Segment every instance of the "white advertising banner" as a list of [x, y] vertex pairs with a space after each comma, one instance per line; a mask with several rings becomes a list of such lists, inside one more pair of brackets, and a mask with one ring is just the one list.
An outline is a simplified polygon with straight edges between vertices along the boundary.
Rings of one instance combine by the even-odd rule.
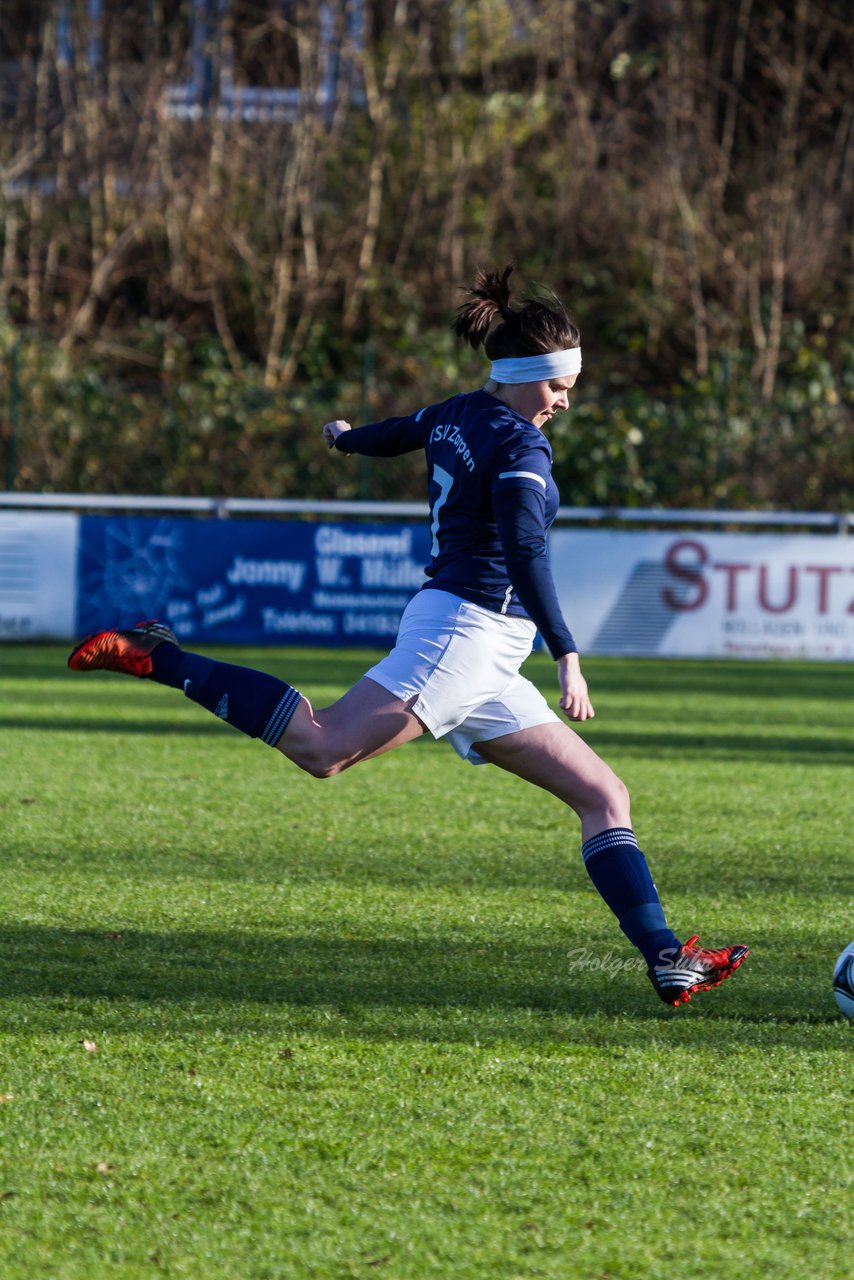
[[70, 513], [22, 513], [0, 512], [0, 640], [19, 639], [48, 639], [67, 640], [74, 637], [77, 575], [78, 516]]
[[673, 656], [772, 657], [835, 660], [854, 659], [854, 538], [763, 534], [679, 533], [557, 530], [550, 535], [551, 563], [562, 608], [582, 653]]

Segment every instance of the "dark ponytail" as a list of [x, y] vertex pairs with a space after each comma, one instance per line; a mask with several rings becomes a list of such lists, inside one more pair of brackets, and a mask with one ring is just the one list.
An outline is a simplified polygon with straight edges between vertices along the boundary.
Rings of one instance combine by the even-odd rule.
[[502, 273], [477, 269], [471, 285], [464, 289], [471, 299], [461, 306], [451, 327], [456, 336], [476, 349], [482, 345], [490, 360], [538, 355], [580, 346], [580, 333], [557, 298], [552, 294], [543, 292], [540, 297], [527, 296], [519, 308], [511, 307], [509, 280], [514, 268], [508, 264]]
[[499, 317], [505, 320], [512, 320], [515, 316], [510, 304], [509, 278], [514, 268], [509, 264], [502, 273], [480, 269], [476, 271], [471, 285], [464, 290], [471, 299], [459, 308], [451, 329], [461, 340], [466, 341], [475, 349], [483, 345], [494, 321]]

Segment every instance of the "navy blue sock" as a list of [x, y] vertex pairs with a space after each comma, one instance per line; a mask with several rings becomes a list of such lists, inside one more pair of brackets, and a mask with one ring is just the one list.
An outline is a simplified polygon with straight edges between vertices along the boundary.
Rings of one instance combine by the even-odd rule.
[[613, 827], [583, 842], [582, 853], [586, 869], [597, 890], [615, 915], [624, 934], [641, 951], [649, 968], [661, 962], [660, 952], [668, 948], [678, 948], [681, 942], [667, 925], [657, 891], [643, 854], [631, 829]]
[[288, 724], [301, 698], [299, 692], [286, 683], [271, 675], [251, 669], [216, 661], [181, 649], [175, 645], [163, 641], [152, 652], [152, 672], [150, 678], [156, 682], [180, 689], [191, 699], [248, 736], [262, 739], [267, 745], [275, 746]]

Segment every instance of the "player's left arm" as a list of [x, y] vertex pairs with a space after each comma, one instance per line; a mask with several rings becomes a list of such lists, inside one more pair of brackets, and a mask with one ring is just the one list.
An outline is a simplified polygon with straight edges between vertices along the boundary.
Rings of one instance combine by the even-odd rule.
[[538, 628], [558, 667], [561, 709], [573, 720], [586, 720], [595, 714], [582, 671], [576, 645], [562, 612], [548, 560], [546, 540], [546, 493], [550, 475], [550, 461], [543, 451], [534, 449], [504, 459], [493, 469], [492, 494], [494, 515], [510, 579], [526, 612]]
[[569, 719], [580, 721], [595, 717], [595, 713], [589, 693], [586, 680], [581, 670], [579, 653], [576, 651], [560, 657], [557, 662], [559, 686], [561, 693], [559, 705]]

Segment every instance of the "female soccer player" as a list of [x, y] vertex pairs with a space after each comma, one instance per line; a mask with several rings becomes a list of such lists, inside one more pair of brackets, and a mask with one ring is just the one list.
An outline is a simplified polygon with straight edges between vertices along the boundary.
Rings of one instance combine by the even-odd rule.
[[526, 298], [511, 306], [508, 267], [501, 273], [478, 271], [452, 326], [459, 338], [484, 351], [493, 364], [485, 386], [407, 415], [356, 428], [339, 419], [323, 425], [325, 443], [341, 453], [388, 457], [423, 449], [427, 463], [432, 543], [426, 582], [404, 611], [394, 649], [332, 706], [316, 710], [296, 689], [270, 675], [182, 651], [169, 627], [152, 621], [128, 630], [101, 631], [85, 639], [68, 658], [72, 670], [112, 669], [182, 689], [187, 696], [249, 736], [258, 737], [312, 775], [323, 779], [429, 732], [448, 741], [464, 760], [497, 765], [552, 793], [576, 812], [581, 821], [582, 855], [588, 873], [627, 937], [642, 952], [654, 990], [673, 1007], [727, 979], [749, 954], [744, 946], [702, 950], [694, 936], [683, 945], [667, 924], [651, 874], [632, 830], [627, 789], [606, 763], [559, 717], [518, 669], [529, 654], [538, 628], [557, 665], [561, 709], [571, 721], [585, 721], [594, 714], [576, 646], [561, 612], [547, 558], [546, 535], [558, 509], [558, 493], [551, 474], [552, 454], [544, 429], [557, 412], [564, 411], [581, 369], [580, 333], [556, 298]]

